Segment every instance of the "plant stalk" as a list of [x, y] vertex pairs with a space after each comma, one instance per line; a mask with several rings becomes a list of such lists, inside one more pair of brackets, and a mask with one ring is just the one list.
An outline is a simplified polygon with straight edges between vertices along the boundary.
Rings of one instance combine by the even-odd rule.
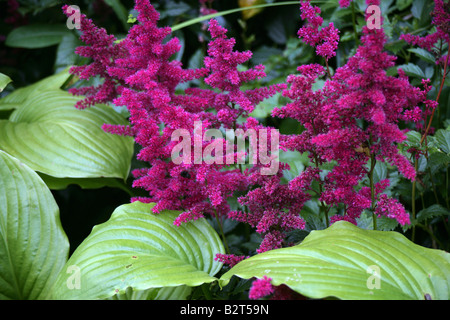
[[216, 210], [214, 211], [217, 223], [220, 231], [225, 248], [227, 254], [229, 254], [231, 253], [228, 246], [225, 235], [223, 230], [222, 223], [221, 223], [218, 215]]
[[356, 46], [359, 46], [359, 38], [357, 33], [356, 22], [356, 17], [354, 1], [353, 0], [351, 4], [352, 8], [352, 22], [354, 35], [355, 41]]
[[375, 155], [371, 153], [371, 165], [369, 173], [369, 179], [371, 194], [371, 208], [373, 223], [373, 230], [377, 230], [377, 224], [375, 210], [375, 192], [373, 174], [376, 163]]
[[[436, 98], [436, 102], [439, 102], [439, 100], [444, 84], [446, 78], [447, 68], [449, 60], [450, 54], [450, 44], [449, 46], [447, 56], [447, 57], [444, 64], [444, 69], [442, 78], [439, 90]], [[430, 128], [432, 123], [433, 118], [436, 108], [438, 108], [438, 105], [437, 107], [433, 109], [427, 126], [423, 135], [420, 141], [420, 144], [422, 144], [425, 139]]]
[[[412, 183], [412, 215], [413, 221], [415, 221], [416, 215], [416, 207], [415, 203], [416, 191], [416, 179], [414, 179], [414, 181]], [[411, 241], [414, 242], [415, 236], [415, 225], [413, 225], [412, 228], [412, 232]], [[419, 159], [415, 158], [415, 170], [417, 173], [418, 164], [418, 160]]]

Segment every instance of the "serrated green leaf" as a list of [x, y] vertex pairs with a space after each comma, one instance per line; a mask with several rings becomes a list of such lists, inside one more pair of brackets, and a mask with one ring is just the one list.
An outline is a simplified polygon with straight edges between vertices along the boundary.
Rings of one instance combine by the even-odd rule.
[[431, 170], [431, 174], [435, 174], [438, 170], [448, 168], [450, 161], [450, 155], [448, 155], [442, 152], [438, 151], [432, 153], [430, 153], [427, 164], [428, 166]]
[[133, 141], [131, 137], [121, 137], [104, 132], [101, 127], [104, 123], [113, 124], [127, 124], [126, 120], [116, 113], [110, 106], [100, 105], [80, 111], [73, 106], [80, 99], [62, 90], [52, 90], [42, 91], [38, 90], [33, 92], [18, 109], [13, 112], [8, 120], [0, 120], [0, 148], [21, 160], [34, 170], [51, 176], [64, 178], [68, 177], [77, 178], [112, 177], [127, 179], [130, 168], [133, 151]]
[[425, 74], [424, 73], [420, 67], [412, 63], [407, 63], [409, 64], [400, 65], [398, 68], [403, 70], [408, 76], [420, 78], [425, 78]]
[[439, 148], [444, 152], [448, 154], [450, 154], [450, 130], [447, 130], [441, 129], [436, 132], [435, 137], [437, 143]]
[[136, 202], [118, 207], [107, 222], [94, 227], [92, 232], [75, 251], [65, 266], [78, 268], [80, 277], [79, 289], [71, 289], [67, 285], [67, 281], [71, 281], [70, 274], [61, 273], [57, 281], [53, 295], [54, 299], [101, 299], [123, 294], [128, 290], [139, 291], [165, 287], [196, 286], [217, 280], [214, 276], [220, 269], [222, 264], [214, 260], [215, 254], [224, 252], [223, 246], [218, 235], [205, 219], [192, 221], [179, 227], [173, 225], [173, 221], [181, 213], [176, 211], [165, 211], [155, 215], [151, 211], [154, 204], [145, 204]]
[[69, 249], [68, 240], [62, 228], [59, 218], [59, 209], [50, 191], [36, 173], [23, 163], [4, 152], [0, 150], [0, 288], [0, 299], [26, 299], [30, 300], [47, 298], [49, 292], [56, 279], [57, 275], [67, 261]]
[[412, 146], [420, 146], [421, 135], [419, 132], [412, 130], [411, 130], [406, 133], [407, 139], [405, 142], [409, 145]]
[[[382, 216], [376, 218], [376, 226], [377, 230], [384, 231], [391, 231], [398, 227], [399, 223], [394, 219]], [[363, 229], [373, 230], [373, 219], [372, 214], [366, 211], [363, 211], [359, 218], [356, 218], [357, 224], [357, 226]]]
[[450, 215], [450, 210], [438, 204], [434, 204], [429, 207], [424, 209], [423, 209], [417, 213], [416, 220], [418, 222], [420, 222], [430, 218], [432, 218], [440, 216]]
[[433, 64], [434, 66], [436, 59], [433, 54], [421, 48], [410, 48], [412, 49], [408, 49], [408, 51], [415, 53], [418, 57], [425, 61]]
[[225, 286], [232, 276], [248, 279], [253, 277], [260, 278], [266, 276], [272, 278], [271, 283], [277, 286], [283, 284], [307, 297], [314, 298], [336, 297], [340, 299], [370, 300], [377, 299], [424, 299], [425, 295], [435, 299], [449, 300], [450, 296], [450, 254], [446, 252], [422, 247], [413, 243], [398, 232], [386, 231], [363, 230], [346, 221], [338, 221], [326, 230], [312, 231], [301, 244], [292, 247], [273, 250], [256, 255], [237, 264], [220, 278], [220, 286]]
[[379, 182], [387, 178], [387, 167], [386, 163], [378, 161], [375, 164], [374, 170], [373, 174], [374, 182], [375, 183]]

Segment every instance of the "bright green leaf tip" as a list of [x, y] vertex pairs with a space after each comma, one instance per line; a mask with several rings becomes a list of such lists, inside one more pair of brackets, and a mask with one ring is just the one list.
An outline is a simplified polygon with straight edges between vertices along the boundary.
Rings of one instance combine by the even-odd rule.
[[12, 81], [8, 76], [2, 73], [0, 73], [0, 92], [2, 92], [7, 85]]

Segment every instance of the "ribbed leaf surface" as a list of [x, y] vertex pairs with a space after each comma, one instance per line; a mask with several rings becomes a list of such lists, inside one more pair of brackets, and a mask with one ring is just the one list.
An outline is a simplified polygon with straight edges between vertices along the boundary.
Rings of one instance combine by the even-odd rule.
[[[117, 295], [122, 296], [131, 290], [140, 291], [156, 288], [186, 286], [196, 286], [216, 280], [213, 276], [221, 269], [221, 264], [214, 260], [216, 253], [223, 253], [223, 246], [215, 230], [203, 218], [178, 227], [173, 225], [174, 220], [181, 212], [171, 211], [165, 211], [157, 215], [150, 212], [153, 205], [136, 202], [130, 204], [122, 205], [115, 210], [110, 220], [103, 224], [94, 227], [93, 231], [77, 249], [67, 263], [67, 267], [78, 271], [79, 279], [72, 278], [75, 274], [60, 274], [53, 297], [57, 299], [103, 299]], [[78, 288], [70, 283], [79, 280]]]
[[349, 222], [341, 221], [324, 230], [311, 232], [302, 243], [296, 246], [269, 251], [252, 257], [239, 263], [220, 278], [221, 286], [225, 286], [233, 275], [247, 279], [254, 277], [261, 278], [265, 275], [271, 278], [273, 285], [286, 284], [292, 289], [306, 296], [313, 298], [336, 297], [342, 299], [422, 299], [426, 298], [448, 300], [450, 296], [450, 254], [443, 251], [430, 249], [412, 243], [400, 233], [360, 229]]
[[9, 119], [0, 121], [0, 148], [24, 162], [34, 170], [55, 177], [75, 177], [79, 178], [102, 177], [115, 177], [124, 179], [128, 176], [133, 150], [133, 140], [129, 137], [123, 137], [105, 133], [101, 127], [104, 123], [117, 124], [126, 124], [125, 120], [109, 106], [97, 106], [84, 110], [78, 110], [74, 106], [79, 98], [61, 90], [53, 89], [51, 90], [33, 90], [31, 95], [12, 113]]
[[36, 173], [18, 160], [0, 150], [0, 299], [45, 299], [59, 272], [66, 262], [68, 257], [69, 243], [60, 223], [58, 207], [49, 189]]

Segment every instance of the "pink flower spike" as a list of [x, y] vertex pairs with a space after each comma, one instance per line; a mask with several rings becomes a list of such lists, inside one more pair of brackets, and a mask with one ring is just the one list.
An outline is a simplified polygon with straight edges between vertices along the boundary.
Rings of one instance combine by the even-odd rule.
[[214, 260], [219, 261], [229, 266], [230, 268], [247, 258], [249, 257], [247, 256], [237, 256], [233, 254], [216, 254], [216, 256], [214, 259]]
[[255, 300], [260, 299], [273, 293], [274, 292], [274, 288], [270, 281], [273, 280], [265, 275], [264, 275], [262, 279], [258, 279], [253, 282], [249, 292], [249, 298], [253, 300]]

